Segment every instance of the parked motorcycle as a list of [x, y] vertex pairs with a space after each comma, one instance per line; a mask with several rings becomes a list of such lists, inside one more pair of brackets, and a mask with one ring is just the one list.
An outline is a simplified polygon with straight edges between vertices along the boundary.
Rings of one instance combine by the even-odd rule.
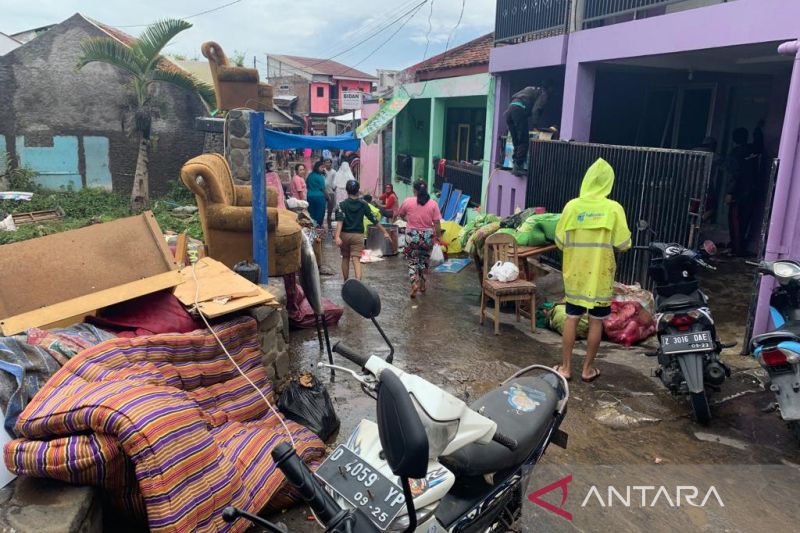
[[[371, 532], [376, 531], [472, 532], [507, 531], [519, 519], [527, 485], [534, 467], [550, 443], [566, 447], [568, 435], [559, 429], [566, 413], [569, 391], [567, 381], [551, 368], [535, 365], [522, 369], [469, 406], [457, 398], [416, 375], [405, 372], [380, 357], [364, 355], [338, 341], [332, 350], [363, 369], [363, 375], [337, 365], [335, 369], [348, 374], [360, 383], [364, 392], [377, 399], [377, 422], [362, 420], [344, 444], [337, 447], [312, 475], [300, 461], [286, 461], [294, 452], [283, 445], [272, 452], [279, 467], [302, 493], [327, 531]], [[342, 299], [360, 315], [375, 322], [382, 306], [375, 290], [352, 278], [343, 285]], [[225, 514], [233, 521], [239, 517], [254, 518], [229, 507]], [[535, 370], [543, 374], [530, 377]]]
[[700, 289], [696, 275], [698, 267], [714, 270], [706, 261], [707, 253], [686, 248], [680, 245], [652, 241], [648, 247], [635, 247], [650, 253], [648, 272], [655, 285], [656, 320], [659, 345], [656, 355], [660, 366], [655, 373], [674, 395], [689, 395], [695, 420], [702, 424], [709, 424], [711, 416], [707, 390], [718, 389], [730, 374], [730, 368], [721, 361], [720, 354], [723, 348], [732, 347], [736, 344], [724, 345], [719, 341], [706, 296]]
[[773, 290], [770, 299], [770, 315], [776, 330], [757, 336], [752, 340], [753, 354], [767, 373], [770, 381], [769, 388], [776, 396], [781, 415], [797, 439], [800, 440], [800, 265], [798, 261], [783, 260], [772, 262], [763, 261], [757, 264], [760, 273], [774, 277], [778, 283]]

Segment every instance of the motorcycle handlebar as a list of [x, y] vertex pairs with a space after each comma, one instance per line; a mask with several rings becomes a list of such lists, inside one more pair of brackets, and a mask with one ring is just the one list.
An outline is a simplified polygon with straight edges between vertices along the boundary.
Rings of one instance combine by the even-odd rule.
[[500, 431], [496, 431], [492, 438], [493, 441], [498, 443], [509, 449], [512, 452], [516, 450], [518, 446], [518, 443], [516, 439], [507, 436], [503, 434]]
[[370, 356], [365, 354], [361, 354], [341, 341], [339, 341], [333, 346], [332, 350], [338, 354], [342, 355], [344, 357], [360, 367], [360, 368], [364, 368]]
[[321, 523], [327, 525], [332, 523], [339, 519], [339, 514], [346, 513], [322, 487], [305, 464], [300, 460], [292, 446], [287, 443], [280, 443], [272, 452], [272, 456], [277, 466], [282, 472], [291, 485], [297, 489], [301, 496], [310, 506]]

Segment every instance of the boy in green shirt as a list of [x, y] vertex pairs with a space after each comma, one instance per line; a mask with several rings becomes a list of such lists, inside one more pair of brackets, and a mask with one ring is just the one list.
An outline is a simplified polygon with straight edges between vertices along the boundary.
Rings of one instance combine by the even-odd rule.
[[365, 218], [374, 224], [382, 231], [386, 240], [390, 239], [389, 234], [372, 213], [369, 205], [364, 200], [359, 198], [359, 182], [350, 179], [345, 186], [348, 198], [340, 202], [337, 211], [336, 218], [337, 222], [335, 240], [340, 249], [342, 256], [342, 272], [345, 282], [349, 277], [349, 267], [351, 258], [356, 279], [361, 280], [362, 274], [360, 255], [364, 248], [364, 222]]

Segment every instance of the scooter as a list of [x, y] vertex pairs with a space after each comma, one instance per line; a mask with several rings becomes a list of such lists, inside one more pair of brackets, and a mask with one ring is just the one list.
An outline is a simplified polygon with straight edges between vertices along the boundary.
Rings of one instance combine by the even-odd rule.
[[[326, 531], [480, 532], [509, 530], [519, 518], [533, 468], [551, 443], [566, 448], [568, 435], [559, 429], [568, 409], [569, 389], [566, 380], [557, 372], [540, 364], [524, 368], [469, 406], [462, 401], [416, 375], [407, 373], [391, 364], [391, 355], [386, 359], [359, 353], [339, 341], [332, 350], [362, 369], [362, 375], [341, 365], [333, 367], [358, 381], [365, 392], [377, 399], [377, 422], [362, 420], [344, 444], [337, 447], [312, 475], [299, 460], [288, 463], [283, 457], [290, 453], [284, 445], [273, 452], [277, 464], [307, 500]], [[353, 278], [342, 286], [343, 300], [360, 315], [373, 321], [380, 314], [381, 302], [376, 291]], [[225, 511], [230, 519], [257, 518], [232, 508]], [[319, 362], [320, 368], [333, 366]], [[542, 375], [528, 376], [538, 370]]]
[[783, 260], [774, 262], [762, 262], [757, 264], [760, 273], [774, 277], [778, 283], [773, 290], [770, 299], [770, 314], [775, 330], [755, 337], [752, 341], [752, 353], [767, 373], [770, 381], [769, 388], [775, 394], [781, 415], [796, 438], [800, 441], [800, 263], [796, 261]]
[[718, 389], [730, 374], [730, 369], [720, 358], [721, 349], [735, 346], [735, 344], [722, 344], [718, 339], [713, 318], [708, 305], [708, 298], [700, 289], [696, 274], [698, 267], [714, 270], [716, 269], [705, 261], [706, 253], [689, 249], [677, 244], [651, 242], [649, 246], [636, 248], [650, 253], [648, 272], [655, 284], [657, 333], [659, 344], [656, 354], [659, 366], [655, 373], [674, 395], [689, 395], [695, 420], [702, 425], [710, 423], [711, 413], [708, 398], [708, 389]]

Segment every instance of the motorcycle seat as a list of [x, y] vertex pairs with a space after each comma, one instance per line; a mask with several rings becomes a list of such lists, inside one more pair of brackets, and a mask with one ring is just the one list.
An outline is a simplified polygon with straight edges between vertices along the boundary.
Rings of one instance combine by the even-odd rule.
[[753, 347], [770, 343], [775, 344], [782, 341], [800, 341], [800, 321], [790, 321], [775, 330], [756, 336], [752, 340]]
[[681, 294], [681, 293], [666, 297], [657, 297], [656, 301], [656, 305], [659, 312], [674, 311], [705, 306], [706, 302], [705, 296], [699, 291], [695, 291], [690, 294]]
[[458, 476], [479, 476], [504, 470], [521, 464], [541, 443], [548, 433], [554, 418], [559, 397], [555, 387], [540, 377], [523, 377], [512, 380], [488, 393], [471, 404], [470, 408], [497, 423], [498, 429], [503, 434], [516, 440], [518, 444], [516, 450], [512, 451], [498, 443], [480, 444], [474, 443], [460, 449], [448, 456], [440, 458], [440, 462]]

